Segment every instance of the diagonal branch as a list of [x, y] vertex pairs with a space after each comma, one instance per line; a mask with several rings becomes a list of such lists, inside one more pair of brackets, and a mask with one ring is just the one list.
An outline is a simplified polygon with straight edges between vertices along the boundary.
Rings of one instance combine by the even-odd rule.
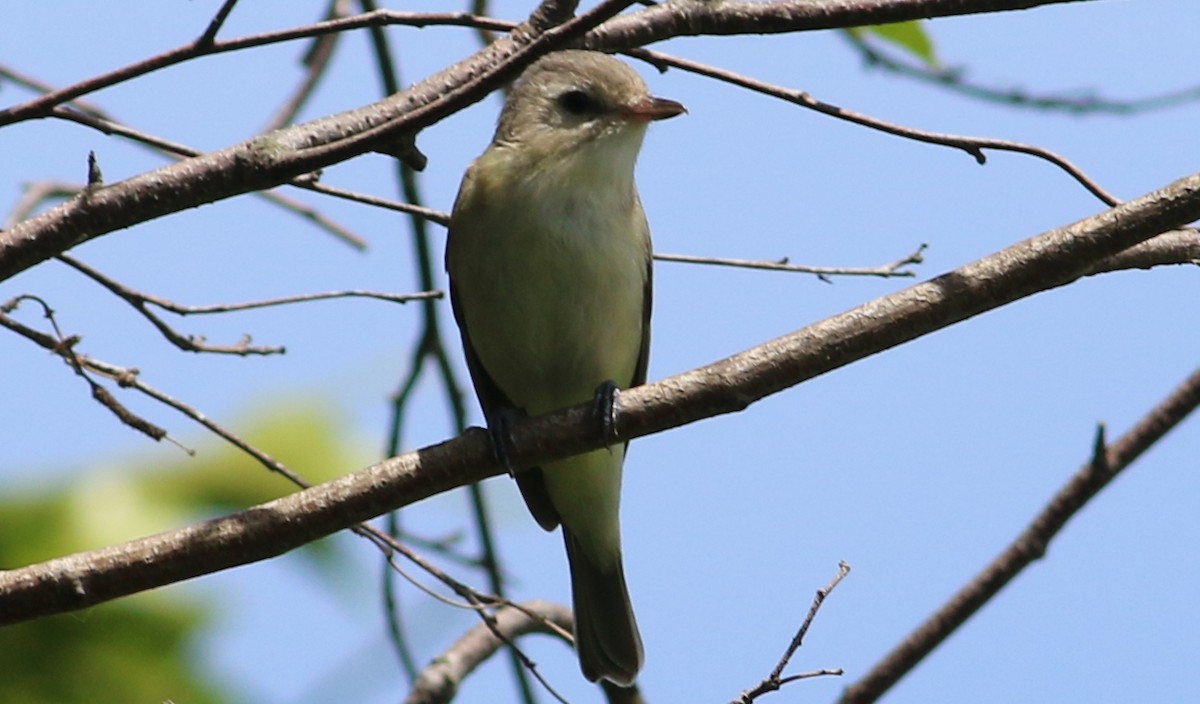
[[1026, 529], [982, 571], [898, 645], [863, 678], [846, 689], [838, 704], [864, 704], [875, 701], [913, 668], [1030, 564], [1043, 556], [1050, 542], [1075, 514], [1146, 451], [1200, 405], [1200, 370], [1197, 370], [1166, 399], [1151, 411], [1133, 428], [1112, 445], [1105, 445], [1103, 424], [1098, 428], [1091, 460], [1082, 466]]
[[172, 164], [104, 188], [96, 189], [0, 232], [0, 281], [92, 238], [151, 219], [251, 191], [273, 187], [291, 179], [378, 148], [385, 149], [413, 138], [416, 132], [481, 99], [544, 53], [569, 43], [631, 4], [635, 0], [603, 0], [593, 9], [555, 27], [539, 31], [527, 24], [468, 58], [398, 94], [371, 105], [264, 135], [225, 149]]
[[[152, 219], [247, 192], [274, 187], [302, 175], [378, 148], [392, 154], [426, 127], [478, 101], [544, 53], [582, 40], [590, 48], [623, 49], [674, 36], [701, 34], [767, 33], [835, 28], [945, 16], [1002, 11], [1089, 0], [856, 0], [791, 0], [762, 3], [681, 1], [661, 4], [610, 21], [635, 0], [604, 0], [587, 12], [552, 28], [543, 25], [573, 3], [546, 1], [525, 24], [470, 57], [381, 102], [267, 134], [227, 148], [136, 176], [56, 207], [0, 233], [0, 281], [90, 239]], [[70, 91], [43, 96], [37, 106], [24, 106], [39, 117], [54, 105], [89, 92], [77, 85]], [[8, 111], [0, 111], [0, 124], [18, 119]]]
[[[1060, 229], [1049, 231], [933, 279], [863, 305], [708, 366], [621, 393], [617, 438], [626, 440], [743, 409], [758, 400], [832, 370], [1038, 292], [1060, 287], [1086, 274], [1101, 259], [1200, 217], [1200, 173]], [[279, 555], [313, 540], [430, 496], [502, 473], [484, 431], [472, 428], [461, 437], [384, 461], [336, 480], [233, 514], [161, 534], [0, 573], [0, 625], [78, 609], [145, 590]], [[519, 422], [513, 427], [514, 466], [529, 466], [597, 449], [607, 440], [596, 433], [590, 402], [576, 407]]]
[[841, 28], [908, 21], [918, 19], [1011, 11], [1072, 2], [1092, 2], [1096, 0], [776, 0], [771, 2], [672, 0], [613, 20], [588, 35], [586, 45], [590, 48], [623, 50], [678, 36], [757, 34], [769, 34]]
[[661, 67], [672, 67], [725, 82], [804, 107], [831, 117], [915, 141], [961, 149], [982, 165], [986, 162], [985, 149], [1023, 153], [1049, 162], [1060, 168], [1108, 206], [1115, 205], [1121, 201], [1102, 187], [1068, 159], [1046, 148], [1007, 140], [941, 133], [910, 127], [887, 121], [819, 100], [805, 91], [790, 89], [755, 79], [721, 68], [645, 49], [634, 49], [625, 53]]

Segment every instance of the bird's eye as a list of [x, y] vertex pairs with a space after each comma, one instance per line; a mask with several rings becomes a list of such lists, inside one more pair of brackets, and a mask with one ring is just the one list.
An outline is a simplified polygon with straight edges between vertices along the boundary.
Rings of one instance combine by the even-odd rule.
[[594, 103], [591, 97], [585, 92], [581, 90], [575, 89], [566, 92], [559, 96], [559, 104], [568, 112], [575, 115], [583, 115], [590, 111], [594, 108]]

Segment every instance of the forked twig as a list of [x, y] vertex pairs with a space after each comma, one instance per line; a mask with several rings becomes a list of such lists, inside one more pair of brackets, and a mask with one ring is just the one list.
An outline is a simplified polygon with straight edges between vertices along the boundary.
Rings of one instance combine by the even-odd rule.
[[791, 682], [822, 676], [841, 676], [843, 672], [842, 668], [824, 669], [783, 677], [783, 673], [791, 659], [801, 646], [806, 635], [824, 601], [849, 573], [852, 568], [843, 560], [839, 565], [838, 573], [834, 577], [824, 588], [818, 590], [807, 614], [785, 652], [769, 675], [753, 688], [745, 691], [731, 702], [731, 704], [749, 704], [766, 693], [777, 691], [783, 686]]

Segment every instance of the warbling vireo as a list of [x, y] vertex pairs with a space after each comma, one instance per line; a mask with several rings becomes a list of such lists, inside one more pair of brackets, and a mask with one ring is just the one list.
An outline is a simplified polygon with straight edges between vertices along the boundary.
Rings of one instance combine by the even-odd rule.
[[[452, 213], [446, 257], [452, 300], [471, 375], [499, 453], [504, 456], [505, 424], [513, 414], [534, 416], [595, 399], [604, 418], [613, 418], [616, 389], [644, 384], [647, 369], [651, 302], [651, 245], [649, 229], [634, 182], [634, 166], [648, 123], [685, 112], [680, 103], [652, 97], [640, 76], [624, 63], [602, 53], [561, 50], [533, 63], [511, 90], [491, 145], [467, 170]], [[572, 581], [576, 645], [582, 671], [589, 680], [604, 678], [625, 686], [633, 682], [643, 662], [643, 649], [624, 579], [618, 515], [624, 444], [514, 473], [530, 512], [546, 531], [562, 525]]]

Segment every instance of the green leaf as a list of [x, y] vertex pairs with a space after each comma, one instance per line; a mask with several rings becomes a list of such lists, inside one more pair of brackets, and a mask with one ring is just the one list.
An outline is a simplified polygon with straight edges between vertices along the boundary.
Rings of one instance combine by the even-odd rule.
[[936, 67], [939, 63], [935, 54], [935, 49], [932, 40], [926, 31], [921, 20], [863, 27], [852, 30], [861, 36], [865, 33], [873, 35], [905, 50], [924, 61], [929, 67]]

